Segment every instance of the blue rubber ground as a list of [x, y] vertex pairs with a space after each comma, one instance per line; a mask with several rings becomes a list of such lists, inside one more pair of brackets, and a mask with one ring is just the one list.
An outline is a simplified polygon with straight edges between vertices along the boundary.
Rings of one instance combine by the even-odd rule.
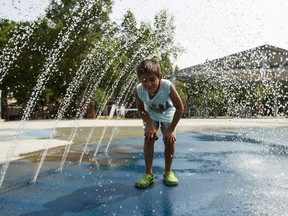
[[[287, 147], [281, 144], [281, 140], [272, 141], [260, 136], [256, 129], [251, 130], [246, 129], [242, 131], [216, 131], [193, 133], [178, 133], [176, 154], [173, 164], [174, 171], [179, 180], [179, 185], [175, 187], [168, 187], [163, 182], [162, 174], [164, 165], [163, 152], [163, 145], [160, 137], [155, 147], [154, 173], [156, 177], [155, 183], [146, 189], [138, 189], [134, 187], [134, 183], [143, 173], [145, 168], [142, 150], [142, 137], [114, 140], [109, 149], [108, 155], [103, 154], [105, 142], [96, 157], [82, 163], [67, 162], [62, 172], [55, 172], [59, 165], [59, 161], [45, 161], [36, 184], [26, 184], [31, 180], [35, 166], [31, 161], [25, 160], [16, 161], [11, 163], [2, 186], [0, 196], [0, 215], [10, 215], [41, 216], [48, 215], [121, 215], [125, 216], [156, 215], [166, 216], [173, 215], [183, 216], [220, 215], [287, 215], [288, 209], [288, 168]], [[74, 147], [71, 152], [80, 151], [81, 147]], [[286, 133], [288, 129], [282, 129]], [[254, 134], [258, 134], [256, 139]]]

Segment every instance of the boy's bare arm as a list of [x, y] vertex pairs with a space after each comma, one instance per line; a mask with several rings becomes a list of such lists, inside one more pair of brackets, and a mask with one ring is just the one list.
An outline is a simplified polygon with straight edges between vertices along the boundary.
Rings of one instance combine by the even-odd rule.
[[136, 104], [136, 106], [138, 110], [140, 116], [146, 125], [146, 126], [149, 130], [148, 129], [145, 133], [146, 138], [151, 138], [151, 135], [155, 136], [156, 135], [156, 131], [154, 127], [153, 123], [150, 117], [147, 112], [146, 112], [144, 108], [144, 104], [139, 98], [137, 94], [137, 91], [135, 87], [134, 92], [134, 93]]
[[173, 132], [175, 129], [180, 119], [181, 118], [184, 111], [184, 106], [180, 96], [179, 95], [177, 91], [173, 85], [171, 85], [170, 90], [170, 97], [173, 104], [176, 109], [176, 110], [173, 117], [172, 121], [168, 129], [170, 131], [168, 132]]

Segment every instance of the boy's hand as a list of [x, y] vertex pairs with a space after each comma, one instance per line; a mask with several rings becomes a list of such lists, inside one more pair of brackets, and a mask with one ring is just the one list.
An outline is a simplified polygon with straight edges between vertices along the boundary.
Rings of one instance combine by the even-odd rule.
[[156, 131], [154, 128], [153, 130], [149, 130], [145, 131], [145, 139], [150, 140], [150, 141], [155, 140], [156, 136]]
[[167, 132], [165, 135], [164, 140], [166, 143], [170, 143], [170, 144], [175, 142], [176, 141], [176, 137], [174, 133], [175, 132]]

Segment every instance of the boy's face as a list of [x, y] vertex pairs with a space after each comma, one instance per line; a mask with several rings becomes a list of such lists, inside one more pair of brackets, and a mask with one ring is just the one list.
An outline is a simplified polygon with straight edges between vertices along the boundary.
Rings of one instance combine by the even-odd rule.
[[151, 96], [155, 96], [157, 93], [159, 88], [160, 82], [161, 78], [162, 80], [162, 75], [159, 77], [152, 73], [145, 73], [140, 76], [140, 80], [143, 87], [148, 93]]

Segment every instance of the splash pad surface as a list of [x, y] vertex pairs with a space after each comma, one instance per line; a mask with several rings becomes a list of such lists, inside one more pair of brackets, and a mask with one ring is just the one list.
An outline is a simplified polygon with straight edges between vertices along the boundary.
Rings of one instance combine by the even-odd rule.
[[[247, 127], [213, 130], [204, 127], [204, 121], [192, 119], [189, 126], [188, 122], [184, 121], [177, 135], [177, 147], [173, 167], [180, 183], [177, 187], [167, 187], [162, 180], [162, 173], [164, 165], [163, 152], [163, 145], [160, 137], [155, 146], [154, 167], [156, 181], [150, 188], [139, 190], [134, 187], [134, 181], [144, 173], [144, 162], [142, 150], [142, 137], [138, 136], [123, 138], [114, 138], [107, 154], [104, 152], [106, 140], [95, 158], [87, 152], [86, 159], [80, 164], [76, 162], [80, 155], [81, 145], [74, 145], [69, 154], [69, 158], [62, 172], [55, 172], [59, 165], [56, 153], [47, 158], [40, 173], [38, 180], [35, 184], [27, 184], [30, 180], [36, 162], [30, 158], [12, 161], [0, 193], [0, 211], [2, 215], [145, 215], [285, 215], [288, 210], [287, 159], [287, 137], [282, 135], [287, 133], [287, 123], [285, 119], [277, 123], [278, 127], [272, 127], [272, 123], [255, 125], [255, 120], [238, 119], [237, 126], [241, 122], [254, 122], [254, 127]], [[210, 127], [217, 122], [209, 120], [205, 123]], [[195, 125], [205, 130], [192, 130]], [[96, 144], [91, 144], [88, 148], [94, 150]]]

